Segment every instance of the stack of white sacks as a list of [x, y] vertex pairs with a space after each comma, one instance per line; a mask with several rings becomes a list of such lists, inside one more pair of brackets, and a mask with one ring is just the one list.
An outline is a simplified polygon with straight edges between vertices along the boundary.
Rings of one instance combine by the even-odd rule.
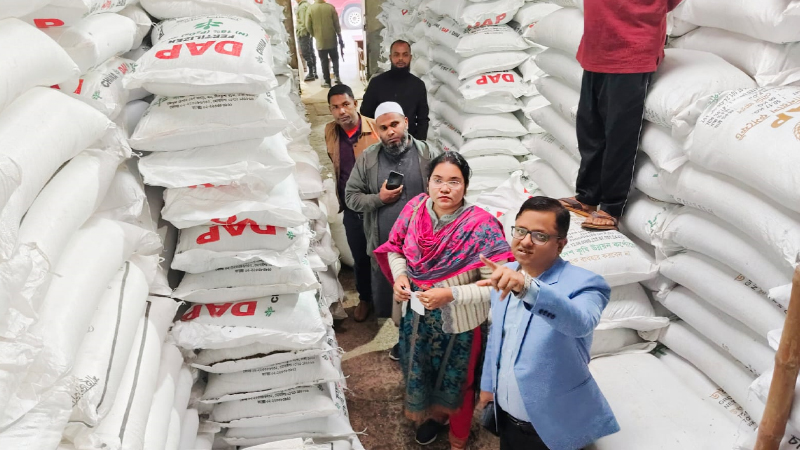
[[486, 2], [439, 0], [408, 1], [394, 0], [385, 2], [379, 20], [387, 26], [383, 31], [384, 57], [388, 58], [388, 47], [396, 38], [412, 42], [413, 61], [411, 70], [425, 81], [428, 90], [432, 124], [428, 139], [446, 150], [457, 150], [469, 161], [473, 170], [468, 199], [474, 202], [482, 193], [490, 192], [508, 179], [511, 174], [522, 169], [525, 161], [535, 170], [540, 163], [530, 152], [530, 138], [544, 131], [531, 118], [530, 112], [548, 102], [538, 93], [535, 83], [541, 73], [532, 59], [544, 49], [529, 40], [533, 29], [538, 20], [559, 7], [550, 4], [515, 0], [497, 0]]
[[[657, 263], [659, 276], [642, 283], [660, 304], [655, 308], [673, 321], [662, 330], [637, 330], [640, 336], [667, 346], [653, 355], [626, 355], [594, 360], [591, 367], [617, 415], [624, 431], [599, 441], [595, 448], [752, 448], [755, 429], [763, 414], [775, 353], [788, 302], [791, 271], [800, 259], [800, 181], [794, 168], [800, 167], [796, 138], [800, 89], [795, 86], [800, 65], [796, 42], [800, 40], [798, 8], [780, 0], [735, 6], [717, 0], [686, 0], [669, 18], [671, 36], [666, 59], [654, 76], [646, 103], [645, 119], [633, 190], [623, 218], [623, 231], [638, 250]], [[551, 103], [530, 115], [548, 134], [534, 137], [532, 149], [573, 189], [578, 163], [575, 123], [582, 71], [575, 57], [584, 24], [579, 4], [565, 6], [540, 20], [531, 34], [534, 42], [548, 48], [534, 58], [536, 65], [548, 75], [536, 81], [539, 93]], [[580, 222], [574, 219], [564, 258], [604, 275], [612, 286], [612, 300], [595, 335], [594, 357], [601, 353], [596, 342], [608, 315], [617, 313], [622, 289], [607, 272], [608, 259], [594, 269], [572, 253], [598, 248], [609, 233], [588, 234], [577, 230]], [[785, 443], [800, 438], [800, 413], [792, 414]], [[530, 173], [530, 178], [547, 193], [551, 181]], [[586, 235], [592, 244], [576, 249], [575, 233]]]
[[45, 2], [28, 0], [5, 2], [0, 7], [0, 66], [4, 67], [0, 87], [0, 297], [0, 447], [39, 449], [139, 448], [152, 431], [147, 419], [167, 376], [158, 374], [167, 370], [184, 375], [185, 403], [171, 398], [169, 408], [183, 414], [187, 407], [191, 376], [176, 346], [164, 343], [179, 303], [169, 298], [165, 271], [160, 265], [162, 246], [146, 195], [125, 135], [115, 124], [127, 103], [143, 93], [124, 90], [122, 76], [135, 70], [133, 62], [121, 56], [139, 44], [151, 25], [149, 17], [134, 2], [74, 1]]
[[[147, 185], [163, 188], [162, 218], [180, 230], [171, 264], [173, 271], [186, 272], [172, 296], [187, 302], [170, 335], [193, 368], [201, 371], [192, 393], [191, 409], [184, 423], [192, 427], [181, 430], [191, 448], [232, 448], [297, 438], [312, 438], [316, 442], [337, 441], [342, 448], [361, 448], [348, 420], [338, 346], [332, 328], [332, 306], [341, 309], [342, 289], [337, 277], [339, 253], [333, 243], [328, 220], [330, 197], [321, 179], [319, 158], [307, 139], [310, 131], [290, 67], [283, 8], [272, 1], [254, 2], [247, 0], [186, 1], [146, 0], [140, 5], [158, 21], [150, 35], [150, 45], [136, 61], [137, 71], [124, 77], [124, 86], [156, 94], [129, 138], [132, 148], [146, 153], [139, 162], [139, 169]], [[164, 401], [162, 413], [170, 413]]]

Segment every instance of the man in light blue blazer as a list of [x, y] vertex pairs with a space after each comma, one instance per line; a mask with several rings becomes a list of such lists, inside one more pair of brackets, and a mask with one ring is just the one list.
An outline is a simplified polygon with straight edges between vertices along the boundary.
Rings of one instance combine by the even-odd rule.
[[485, 264], [494, 270], [492, 278], [478, 284], [495, 287], [492, 293], [492, 324], [487, 346], [481, 385], [481, 407], [494, 400], [497, 426], [501, 441], [500, 450], [578, 450], [605, 436], [619, 431], [619, 426], [609, 405], [589, 371], [590, 349], [594, 330], [609, 299], [610, 288], [602, 277], [564, 261], [559, 256], [567, 242], [566, 238], [570, 220], [569, 213], [557, 200], [545, 197], [533, 197], [523, 204], [512, 230], [512, 250], [517, 262], [501, 266], [484, 259]]

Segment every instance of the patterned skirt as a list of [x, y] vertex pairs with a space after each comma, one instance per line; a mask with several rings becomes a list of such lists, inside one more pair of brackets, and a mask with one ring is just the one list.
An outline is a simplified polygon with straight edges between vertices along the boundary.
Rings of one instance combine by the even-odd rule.
[[[443, 331], [442, 310], [427, 311], [423, 317], [409, 308], [400, 325], [400, 360], [404, 376], [406, 393], [405, 400], [406, 416], [413, 421], [423, 421], [432, 415], [455, 414], [461, 406], [468, 387], [467, 383], [475, 330], [457, 334], [448, 334]], [[481, 379], [476, 375], [475, 380]]]

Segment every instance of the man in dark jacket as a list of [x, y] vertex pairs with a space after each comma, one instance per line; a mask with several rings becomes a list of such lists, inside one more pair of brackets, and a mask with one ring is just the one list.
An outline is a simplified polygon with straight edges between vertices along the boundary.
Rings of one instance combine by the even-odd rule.
[[424, 82], [409, 72], [412, 58], [410, 45], [407, 41], [398, 40], [391, 45], [391, 71], [378, 75], [371, 80], [364, 95], [361, 108], [361, 114], [370, 117], [374, 117], [377, 106], [385, 102], [395, 102], [400, 104], [408, 120], [408, 131], [415, 138], [419, 140], [426, 140], [429, 126], [429, 109], [427, 99], [427, 92]]
[[677, 7], [681, 0], [584, 0], [584, 33], [577, 55], [584, 71], [576, 124], [581, 162], [576, 184], [576, 197], [561, 199], [562, 204], [569, 210], [587, 217], [582, 228], [596, 230], [616, 230], [625, 206], [633, 177], [634, 165], [641, 131], [646, 93], [651, 77], [664, 57], [667, 13]]
[[[371, 146], [358, 157], [345, 189], [346, 206], [353, 211], [363, 214], [368, 254], [372, 255], [376, 248], [386, 242], [393, 226], [407, 202], [427, 190], [428, 168], [430, 161], [438, 155], [439, 151], [412, 137], [408, 131], [408, 121], [398, 103], [386, 101], [376, 109], [376, 122], [381, 142]], [[400, 319], [400, 305], [393, 301], [393, 288], [378, 266], [376, 260], [372, 257], [372, 284], [374, 309], [378, 317], [392, 317], [397, 325]], [[403, 173], [404, 177], [401, 187], [391, 190], [387, 188], [388, 175], [392, 170]], [[389, 357], [395, 361], [399, 359], [399, 346], [395, 345]]]

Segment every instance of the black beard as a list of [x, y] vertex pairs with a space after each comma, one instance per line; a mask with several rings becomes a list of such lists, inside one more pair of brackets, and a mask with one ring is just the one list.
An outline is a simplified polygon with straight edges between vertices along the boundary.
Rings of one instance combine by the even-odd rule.
[[403, 139], [395, 144], [384, 144], [384, 148], [388, 154], [394, 157], [397, 157], [405, 153], [410, 147], [410, 136], [407, 130]]

